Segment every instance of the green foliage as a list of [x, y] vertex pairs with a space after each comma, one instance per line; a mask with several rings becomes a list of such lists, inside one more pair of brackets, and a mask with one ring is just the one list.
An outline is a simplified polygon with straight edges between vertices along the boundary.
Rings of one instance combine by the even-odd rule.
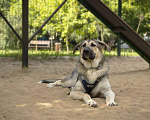
[[[50, 36], [51, 37], [54, 37], [55, 41], [59, 41], [59, 39], [62, 39], [65, 43], [67, 39], [69, 42], [74, 41], [79, 42], [85, 39], [94, 39], [101, 38], [103, 37], [106, 42], [108, 41], [110, 37], [114, 36], [110, 30], [105, 26], [93, 15], [79, 3], [75, 0], [68, 0], [66, 3], [58, 12], [48, 23], [40, 32], [34, 39], [45, 36], [48, 40]], [[139, 32], [139, 34], [147, 33], [145, 32], [150, 31], [150, 11], [149, 7], [150, 3], [150, 0], [122, 0], [122, 19], [124, 20], [135, 30], [137, 29], [139, 22], [139, 20], [141, 13], [144, 17], [140, 25]], [[43, 23], [53, 12], [63, 1], [64, 0], [29, 0], [29, 36], [33, 35], [33, 34]], [[22, 0], [6, 0], [4, 3], [4, 0], [0, 2], [0, 6], [4, 12], [10, 22], [17, 32], [18, 32], [20, 36], [22, 35], [21, 31], [22, 27], [21, 23], [22, 19]], [[7, 26], [2, 24], [2, 19], [0, 18], [1, 25], [4, 30], [5, 27], [6, 31], [5, 33], [2, 32], [0, 33], [4, 35], [1, 35], [5, 41], [5, 46], [20, 46], [20, 42], [15, 36], [12, 32]], [[117, 14], [118, 14], [118, 0], [102, 0], [103, 2]], [[7, 9], [7, 11], [4, 10], [5, 9]], [[0, 29], [1, 32], [2, 30], [3, 29]]]

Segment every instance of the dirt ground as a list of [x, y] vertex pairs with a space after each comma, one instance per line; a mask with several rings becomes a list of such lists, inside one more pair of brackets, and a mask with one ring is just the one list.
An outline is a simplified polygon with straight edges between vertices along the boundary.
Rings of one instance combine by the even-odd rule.
[[68, 97], [67, 92], [69, 91], [68, 88], [57, 87], [51, 88], [46, 88], [46, 84], [38, 84], [37, 82], [43, 79], [55, 78], [61, 78], [71, 72], [75, 68], [77, 59], [51, 59], [47, 60], [35, 59], [29, 60], [29, 69], [21, 69], [21, 61], [16, 59], [8, 58], [0, 58], [0, 120], [150, 120], [150, 73], [149, 64], [141, 58], [120, 58], [115, 57], [111, 58], [108, 58], [110, 65], [109, 77], [112, 88], [116, 95], [116, 101], [119, 106], [109, 107], [105, 105], [105, 99], [101, 98], [93, 98], [98, 103], [98, 107], [94, 108], [90, 107], [82, 102], [83, 101], [74, 100]]

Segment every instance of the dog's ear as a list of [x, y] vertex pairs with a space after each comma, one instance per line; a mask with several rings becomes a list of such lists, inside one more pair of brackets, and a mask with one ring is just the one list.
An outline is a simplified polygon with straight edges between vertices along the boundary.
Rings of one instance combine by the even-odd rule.
[[83, 41], [79, 43], [75, 46], [73, 53], [73, 54], [78, 50], [80, 50], [81, 46], [82, 45], [84, 41]]
[[103, 48], [106, 50], [108, 50], [110, 53], [111, 49], [105, 42], [98, 40], [97, 41], [102, 47]]

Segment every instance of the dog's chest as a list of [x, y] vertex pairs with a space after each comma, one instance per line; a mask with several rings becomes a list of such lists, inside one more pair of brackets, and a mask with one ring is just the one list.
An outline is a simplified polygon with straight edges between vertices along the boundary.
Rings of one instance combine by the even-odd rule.
[[97, 68], [87, 69], [86, 75], [84, 76], [87, 76], [87, 80], [88, 79], [90, 83], [94, 83], [97, 79], [97, 77], [100, 75], [97, 73], [100, 73], [96, 71], [103, 69], [102, 68], [102, 66], [100, 64]]
[[83, 75], [79, 74], [78, 78], [80, 81], [86, 93], [88, 93], [88, 94], [95, 88], [99, 81], [96, 80], [92, 83], [89, 82]]

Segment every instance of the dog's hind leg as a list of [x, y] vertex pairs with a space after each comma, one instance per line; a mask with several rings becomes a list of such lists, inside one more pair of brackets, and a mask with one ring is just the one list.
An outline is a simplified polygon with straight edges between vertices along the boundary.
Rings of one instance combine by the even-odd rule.
[[61, 80], [60, 80], [56, 81], [57, 82], [47, 84], [47, 87], [52, 87], [57, 86], [61, 86], [62, 84]]
[[71, 87], [76, 83], [78, 75], [77, 70], [78, 69], [74, 69], [72, 73], [65, 77], [64, 79], [60, 80], [60, 79], [53, 83], [51, 83], [47, 84], [47, 88], [48, 87], [61, 86], [66, 88], [67, 87]]
[[48, 87], [61, 86], [65, 88], [70, 87], [71, 87], [75, 84], [77, 77], [76, 75], [75, 77], [68, 79], [70, 78], [62, 80], [55, 81], [57, 82], [47, 84], [47, 88]]
[[71, 91], [70, 96], [72, 98], [78, 100], [83, 100], [84, 102], [92, 107], [97, 107], [98, 105], [96, 104], [98, 103], [91, 99], [91, 98], [89, 94], [78, 91]]

